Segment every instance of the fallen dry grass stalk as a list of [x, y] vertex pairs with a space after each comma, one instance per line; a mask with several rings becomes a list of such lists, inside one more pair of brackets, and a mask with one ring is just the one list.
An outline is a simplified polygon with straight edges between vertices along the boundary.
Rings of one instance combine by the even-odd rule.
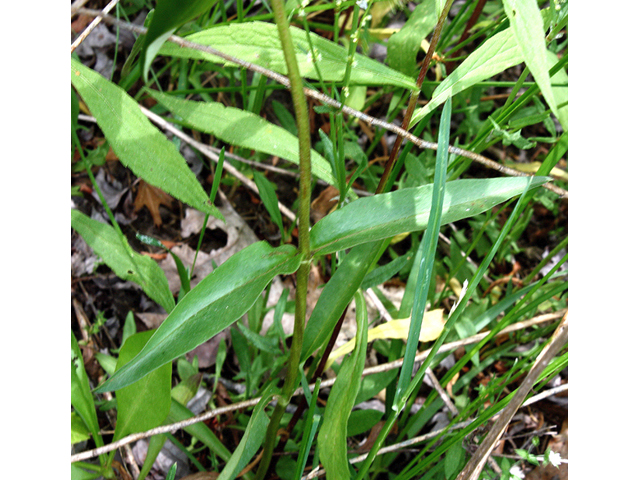
[[[324, 94], [310, 88], [304, 88], [305, 95], [325, 103], [365, 122], [370, 126], [376, 126], [392, 132], [413, 143], [420, 148], [425, 149], [437, 150], [437, 143], [422, 140], [401, 127], [378, 119], [340, 103]], [[232, 56], [207, 46], [188, 41], [172, 34], [167, 40], [183, 47], [198, 50], [218, 57], [263, 75], [289, 88], [291, 84], [286, 76], [257, 65]], [[533, 176], [505, 166], [479, 154], [449, 145], [448, 151], [453, 154], [468, 158], [490, 168], [510, 176]], [[88, 15], [102, 18], [105, 22], [139, 34], [144, 34], [147, 30], [146, 28], [124, 22], [105, 14], [98, 10], [82, 8], [77, 12]], [[546, 183], [542, 186], [562, 197], [568, 198], [569, 192], [550, 183]]]
[[[147, 431], [129, 435], [116, 442], [91, 450], [72, 455], [71, 463], [88, 459], [109, 452], [136, 441], [158, 434], [173, 432], [189, 426], [223, 414], [257, 405], [262, 398], [259, 397], [212, 410], [185, 420], [168, 425], [164, 425]], [[566, 310], [538, 316], [531, 319], [513, 324], [500, 331], [503, 334], [527, 328], [531, 326], [559, 319], [565, 314]], [[475, 343], [487, 336], [490, 332], [483, 332], [464, 339], [442, 345], [439, 352], [453, 351], [459, 347]], [[403, 357], [395, 361], [368, 368], [363, 371], [364, 376], [402, 367]], [[415, 356], [416, 363], [423, 361], [428, 355], [431, 349], [428, 349]], [[322, 381], [319, 388], [327, 388], [334, 384], [335, 378]], [[293, 395], [303, 395], [303, 388], [298, 388]], [[310, 385], [311, 392], [315, 389], [315, 385]]]

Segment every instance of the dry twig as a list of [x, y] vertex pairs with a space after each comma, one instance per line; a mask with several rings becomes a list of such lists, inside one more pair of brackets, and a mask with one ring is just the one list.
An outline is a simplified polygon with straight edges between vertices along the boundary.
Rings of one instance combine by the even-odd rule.
[[[158, 434], [169, 432], [173, 433], [178, 430], [223, 414], [257, 405], [262, 398], [255, 398], [209, 411], [186, 420], [158, 427], [147, 431], [129, 435], [116, 442], [91, 450], [79, 453], [71, 456], [71, 463], [92, 458], [116, 449], [133, 442]], [[555, 312], [555, 313], [540, 315], [529, 320], [512, 324], [501, 331], [502, 334], [511, 332], [549, 321], [556, 320], [564, 315], [566, 311]], [[451, 351], [465, 345], [476, 343], [489, 334], [489, 332], [484, 332], [464, 339], [442, 345], [439, 352]], [[363, 376], [365, 376], [402, 367], [403, 357], [395, 361], [373, 367], [368, 368], [363, 371]], [[427, 357], [431, 349], [427, 349], [416, 356], [415, 361], [420, 363]], [[321, 382], [319, 388], [327, 388], [334, 384], [335, 378]], [[295, 390], [294, 395], [303, 395], [303, 388]], [[311, 392], [315, 389], [315, 385], [310, 385]]]
[[[367, 123], [371, 126], [376, 126], [392, 132], [408, 140], [423, 149], [437, 150], [439, 144], [426, 141], [419, 138], [398, 126], [378, 119], [347, 106], [311, 88], [305, 87], [303, 92], [308, 96], [340, 110]], [[291, 84], [286, 76], [257, 65], [224, 53], [210, 47], [185, 40], [172, 34], [167, 40], [183, 47], [198, 50], [218, 57], [263, 75], [289, 88]], [[468, 158], [506, 175], [527, 177], [532, 175], [510, 168], [476, 153], [452, 146], [448, 146], [448, 151], [453, 154]], [[146, 28], [126, 23], [96, 10], [82, 8], [77, 11], [85, 14], [103, 18], [105, 22], [118, 26], [136, 33], [142, 34], [146, 32]], [[550, 183], [546, 183], [542, 186], [563, 197], [568, 198], [568, 192]]]

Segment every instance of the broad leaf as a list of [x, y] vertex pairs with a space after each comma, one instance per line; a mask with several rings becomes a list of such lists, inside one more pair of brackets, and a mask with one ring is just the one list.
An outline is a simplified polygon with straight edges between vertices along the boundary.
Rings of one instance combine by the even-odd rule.
[[223, 216], [213, 204], [184, 159], [170, 141], [151, 124], [138, 105], [124, 90], [105, 79], [100, 75], [72, 58], [71, 63], [71, 77], [72, 83], [96, 119], [106, 138], [121, 162], [133, 171], [136, 176], [161, 189], [183, 202], [205, 213], [211, 214], [222, 220]]
[[423, 41], [434, 28], [437, 23], [442, 7], [438, 5], [436, 0], [429, 0], [418, 4], [408, 20], [401, 30], [391, 36], [388, 42], [387, 59], [390, 67], [409, 76], [414, 76], [417, 64], [417, 54]]
[[183, 298], [161, 325], [140, 353], [98, 389], [99, 392], [117, 390], [131, 384], [154, 370], [203, 343], [230, 325], [248, 311], [269, 282], [277, 275], [294, 273], [300, 264], [300, 257], [295, 248], [287, 245], [274, 249], [265, 242], [257, 242], [242, 250], [231, 257], [209, 275], [187, 294]]
[[504, 8], [525, 63], [529, 69], [545, 99], [556, 117], [560, 118], [555, 98], [552, 91], [547, 56], [544, 25], [542, 16], [536, 0], [503, 0]]
[[[256, 64], [282, 74], [287, 75], [287, 70], [276, 24], [257, 22], [237, 23], [212, 28], [184, 37], [189, 41], [210, 47], [239, 59]], [[376, 85], [391, 85], [409, 89], [415, 89], [415, 80], [361, 54], [355, 54], [356, 62], [351, 72], [350, 80], [351, 84]], [[339, 82], [344, 79], [348, 55], [347, 49], [311, 32], [311, 40], [318, 59], [317, 65], [324, 81]], [[305, 31], [295, 27], [290, 27], [295, 52], [301, 76], [318, 80], [316, 68], [312, 62], [312, 57]], [[172, 43], [166, 43], [159, 52], [164, 55], [205, 60], [215, 63], [234, 64], [226, 61], [217, 56], [189, 48], [184, 48]]]
[[[171, 364], [166, 364], [133, 384], [116, 392], [118, 412], [114, 441], [119, 439], [131, 433], [135, 433], [151, 429], [161, 425], [169, 412], [171, 400]], [[128, 338], [121, 349], [116, 368], [116, 372], [139, 353], [155, 331], [153, 330], [137, 333]]]
[[[311, 250], [316, 256], [346, 249], [363, 243], [394, 236], [406, 232], [420, 231], [427, 228], [432, 198], [433, 185], [426, 185], [359, 199], [328, 215], [314, 225], [310, 233]], [[529, 181], [529, 177], [511, 177], [509, 178], [475, 179], [456, 180], [446, 183], [442, 219], [443, 225], [481, 213], [498, 204], [522, 192]], [[534, 177], [531, 186], [533, 188], [549, 181], [549, 177]]]
[[[282, 128], [273, 124], [253, 113], [232, 107], [225, 107], [222, 103], [212, 102], [200, 102], [183, 100], [151, 90], [147, 90], [148, 94], [196, 130], [214, 135], [221, 140], [240, 147], [251, 149], [277, 156], [299, 165], [299, 142], [296, 136]], [[316, 152], [312, 150], [311, 156], [312, 166], [312, 171], [318, 178], [335, 185], [336, 181], [331, 172], [331, 167], [327, 161]]]
[[522, 62], [523, 58], [512, 29], [508, 28], [490, 38], [465, 59], [435, 90], [429, 103], [415, 112], [410, 123], [411, 127], [449, 98], [462, 91], [507, 69]]
[[143, 74], [146, 81], [151, 62], [166, 39], [176, 31], [181, 25], [207, 11], [218, 0], [191, 0], [186, 2], [181, 0], [159, 0], [153, 13], [152, 19], [145, 37], [141, 57], [141, 62], [143, 69]]
[[71, 225], [83, 238], [86, 242], [121, 279], [133, 282], [140, 286], [147, 295], [163, 307], [167, 312], [171, 312], [175, 304], [167, 279], [162, 270], [153, 259], [135, 252], [128, 243], [126, 239], [111, 226], [92, 219], [74, 208], [71, 212]]
[[356, 293], [356, 319], [357, 323], [356, 346], [354, 352], [343, 361], [335, 383], [332, 387], [324, 414], [324, 420], [318, 435], [318, 451], [319, 457], [326, 471], [327, 480], [338, 480], [350, 478], [350, 474], [347, 456], [347, 430], [348, 420], [354, 405], [355, 400], [360, 389], [361, 377], [364, 368], [367, 346], [367, 309], [364, 297], [360, 291]]

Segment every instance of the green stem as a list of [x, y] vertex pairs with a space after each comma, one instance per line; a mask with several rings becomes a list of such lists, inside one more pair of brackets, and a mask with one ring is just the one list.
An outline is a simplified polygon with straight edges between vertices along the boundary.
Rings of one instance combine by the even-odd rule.
[[297, 63], [283, 0], [272, 0], [272, 6], [282, 46], [290, 82], [299, 137], [300, 171], [298, 225], [299, 251], [302, 256], [302, 263], [297, 273], [295, 319], [293, 336], [289, 356], [288, 369], [282, 392], [279, 396], [267, 430], [262, 459], [256, 475], [256, 480], [262, 480], [268, 472], [281, 418], [297, 384], [298, 368], [300, 361], [304, 328], [306, 316], [306, 305], [307, 285], [311, 262], [309, 229], [310, 229], [311, 166], [310, 146], [311, 146], [308, 110], [302, 82]]
[[[412, 91], [408, 106], [402, 124], [402, 128], [407, 131], [411, 119], [413, 115], [428, 68], [434, 55], [436, 46], [439, 40], [443, 26], [453, 2], [453, 0], [447, 0], [436, 25], [427, 53], [422, 63], [420, 72], [416, 82], [416, 89]], [[386, 163], [384, 171], [375, 193], [378, 194], [384, 192], [388, 180], [397, 159], [399, 150], [403, 140], [399, 135], [395, 142], [389, 157]]]

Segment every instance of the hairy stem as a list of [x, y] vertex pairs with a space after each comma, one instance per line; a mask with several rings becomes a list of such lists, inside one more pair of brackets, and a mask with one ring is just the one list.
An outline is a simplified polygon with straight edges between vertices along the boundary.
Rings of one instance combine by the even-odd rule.
[[272, 5], [287, 67], [299, 135], [299, 163], [300, 167], [298, 225], [299, 250], [302, 255], [302, 263], [297, 273], [295, 317], [294, 329], [288, 364], [288, 369], [283, 388], [271, 418], [267, 431], [262, 459], [256, 475], [257, 480], [263, 479], [268, 472], [281, 418], [297, 384], [298, 366], [300, 361], [306, 312], [307, 285], [311, 261], [309, 232], [310, 228], [311, 167], [310, 144], [310, 130], [307, 104], [302, 81], [295, 56], [293, 44], [285, 11], [284, 0], [272, 0]]

